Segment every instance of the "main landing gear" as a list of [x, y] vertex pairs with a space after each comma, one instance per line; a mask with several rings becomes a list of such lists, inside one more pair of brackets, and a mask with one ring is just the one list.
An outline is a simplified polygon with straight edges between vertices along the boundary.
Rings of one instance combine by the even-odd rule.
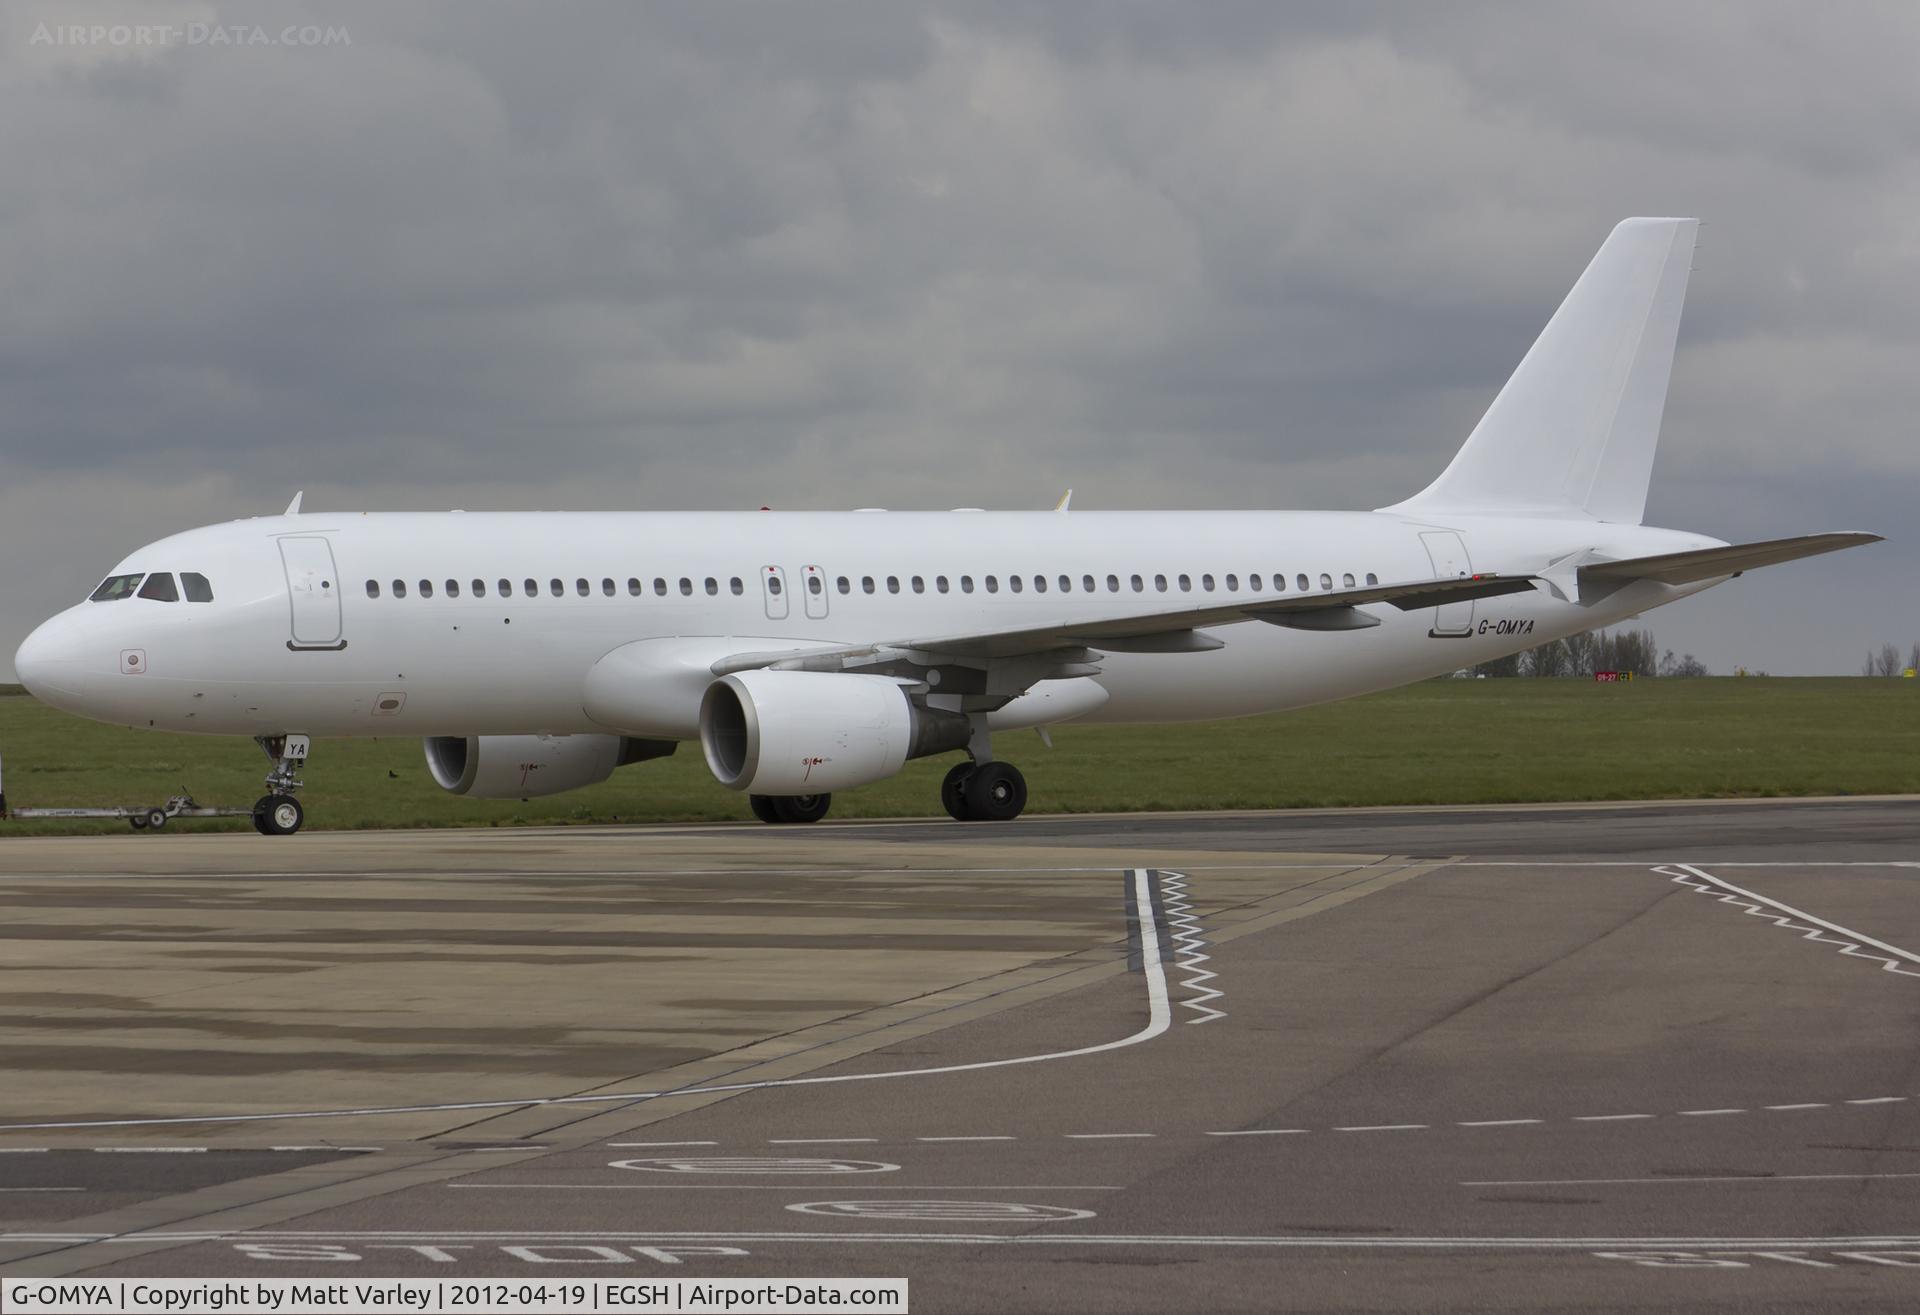
[[787, 796], [749, 795], [749, 802], [754, 815], [763, 822], [781, 824], [814, 823], [825, 817], [829, 809], [832, 797], [830, 793], [811, 795]]
[[251, 817], [255, 830], [263, 835], [290, 835], [300, 830], [304, 820], [304, 811], [294, 794], [303, 784], [298, 775], [308, 757], [310, 744], [308, 735], [256, 737], [256, 741], [275, 765], [264, 780], [269, 791], [254, 804]]

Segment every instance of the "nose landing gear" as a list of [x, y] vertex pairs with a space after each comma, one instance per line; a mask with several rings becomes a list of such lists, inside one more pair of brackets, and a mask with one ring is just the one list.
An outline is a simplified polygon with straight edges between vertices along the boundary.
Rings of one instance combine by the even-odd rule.
[[252, 811], [252, 821], [256, 831], [263, 835], [289, 835], [298, 831], [304, 822], [304, 811], [294, 794], [303, 784], [297, 775], [309, 754], [310, 742], [307, 735], [289, 734], [284, 736], [256, 737], [256, 741], [275, 765], [264, 780], [269, 791], [256, 802]]

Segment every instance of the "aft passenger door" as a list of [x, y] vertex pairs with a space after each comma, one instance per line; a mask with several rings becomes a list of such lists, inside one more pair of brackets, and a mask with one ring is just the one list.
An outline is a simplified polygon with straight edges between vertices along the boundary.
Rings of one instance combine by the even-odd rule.
[[296, 650], [344, 650], [339, 583], [329, 540], [318, 536], [288, 536], [278, 539], [291, 602], [291, 637], [287, 647]]
[[787, 595], [787, 586], [783, 569], [777, 566], [763, 566], [761, 574], [766, 615], [771, 620], [783, 620], [788, 617], [790, 604]]
[[828, 596], [825, 576], [818, 565], [805, 565], [803, 569], [803, 603], [806, 616], [811, 619], [824, 619], [828, 614]]
[[[1465, 578], [1471, 574], [1471, 564], [1461, 536], [1452, 531], [1430, 531], [1419, 534], [1432, 564], [1434, 579]], [[1429, 633], [1430, 637], [1465, 637], [1471, 633], [1476, 603], [1470, 599], [1465, 601], [1444, 603], [1437, 606]]]

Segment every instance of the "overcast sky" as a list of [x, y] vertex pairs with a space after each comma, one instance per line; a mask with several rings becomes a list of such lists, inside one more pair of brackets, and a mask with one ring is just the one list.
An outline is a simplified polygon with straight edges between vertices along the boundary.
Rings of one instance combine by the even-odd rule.
[[[1374, 507], [1410, 495], [1442, 468], [1612, 225], [1627, 214], [1705, 217], [1647, 519], [1736, 540], [1861, 527], [1889, 543], [1757, 573], [1648, 618], [1662, 646], [1781, 673], [1853, 673], [1869, 643], [1920, 639], [1914, 504], [1920, 477], [1920, 8], [1910, 4], [1100, 4], [921, 7], [876, 4], [249, 6], [12, 3], [0, 24], [0, 671], [33, 623], [81, 597], [127, 550], [181, 527], [278, 510], [302, 487], [308, 509], [1050, 506], [1070, 484], [1078, 507]], [[167, 38], [76, 40], [66, 24], [177, 24]], [[256, 45], [296, 23], [336, 29], [332, 42]]]

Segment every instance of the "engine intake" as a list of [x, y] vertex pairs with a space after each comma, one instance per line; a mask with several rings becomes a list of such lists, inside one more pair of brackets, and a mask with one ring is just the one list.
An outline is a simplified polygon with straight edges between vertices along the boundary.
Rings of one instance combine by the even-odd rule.
[[525, 736], [429, 737], [424, 740], [425, 758], [435, 782], [447, 792], [479, 798], [520, 799], [556, 794], [606, 780], [617, 767], [672, 754], [677, 742], [606, 735]]
[[966, 746], [969, 722], [962, 714], [916, 706], [908, 697], [902, 682], [888, 677], [855, 674], [754, 670], [725, 676], [708, 687], [701, 706], [700, 737], [708, 766], [719, 783], [738, 791], [780, 796], [828, 793], [880, 781], [897, 773], [906, 760]]

